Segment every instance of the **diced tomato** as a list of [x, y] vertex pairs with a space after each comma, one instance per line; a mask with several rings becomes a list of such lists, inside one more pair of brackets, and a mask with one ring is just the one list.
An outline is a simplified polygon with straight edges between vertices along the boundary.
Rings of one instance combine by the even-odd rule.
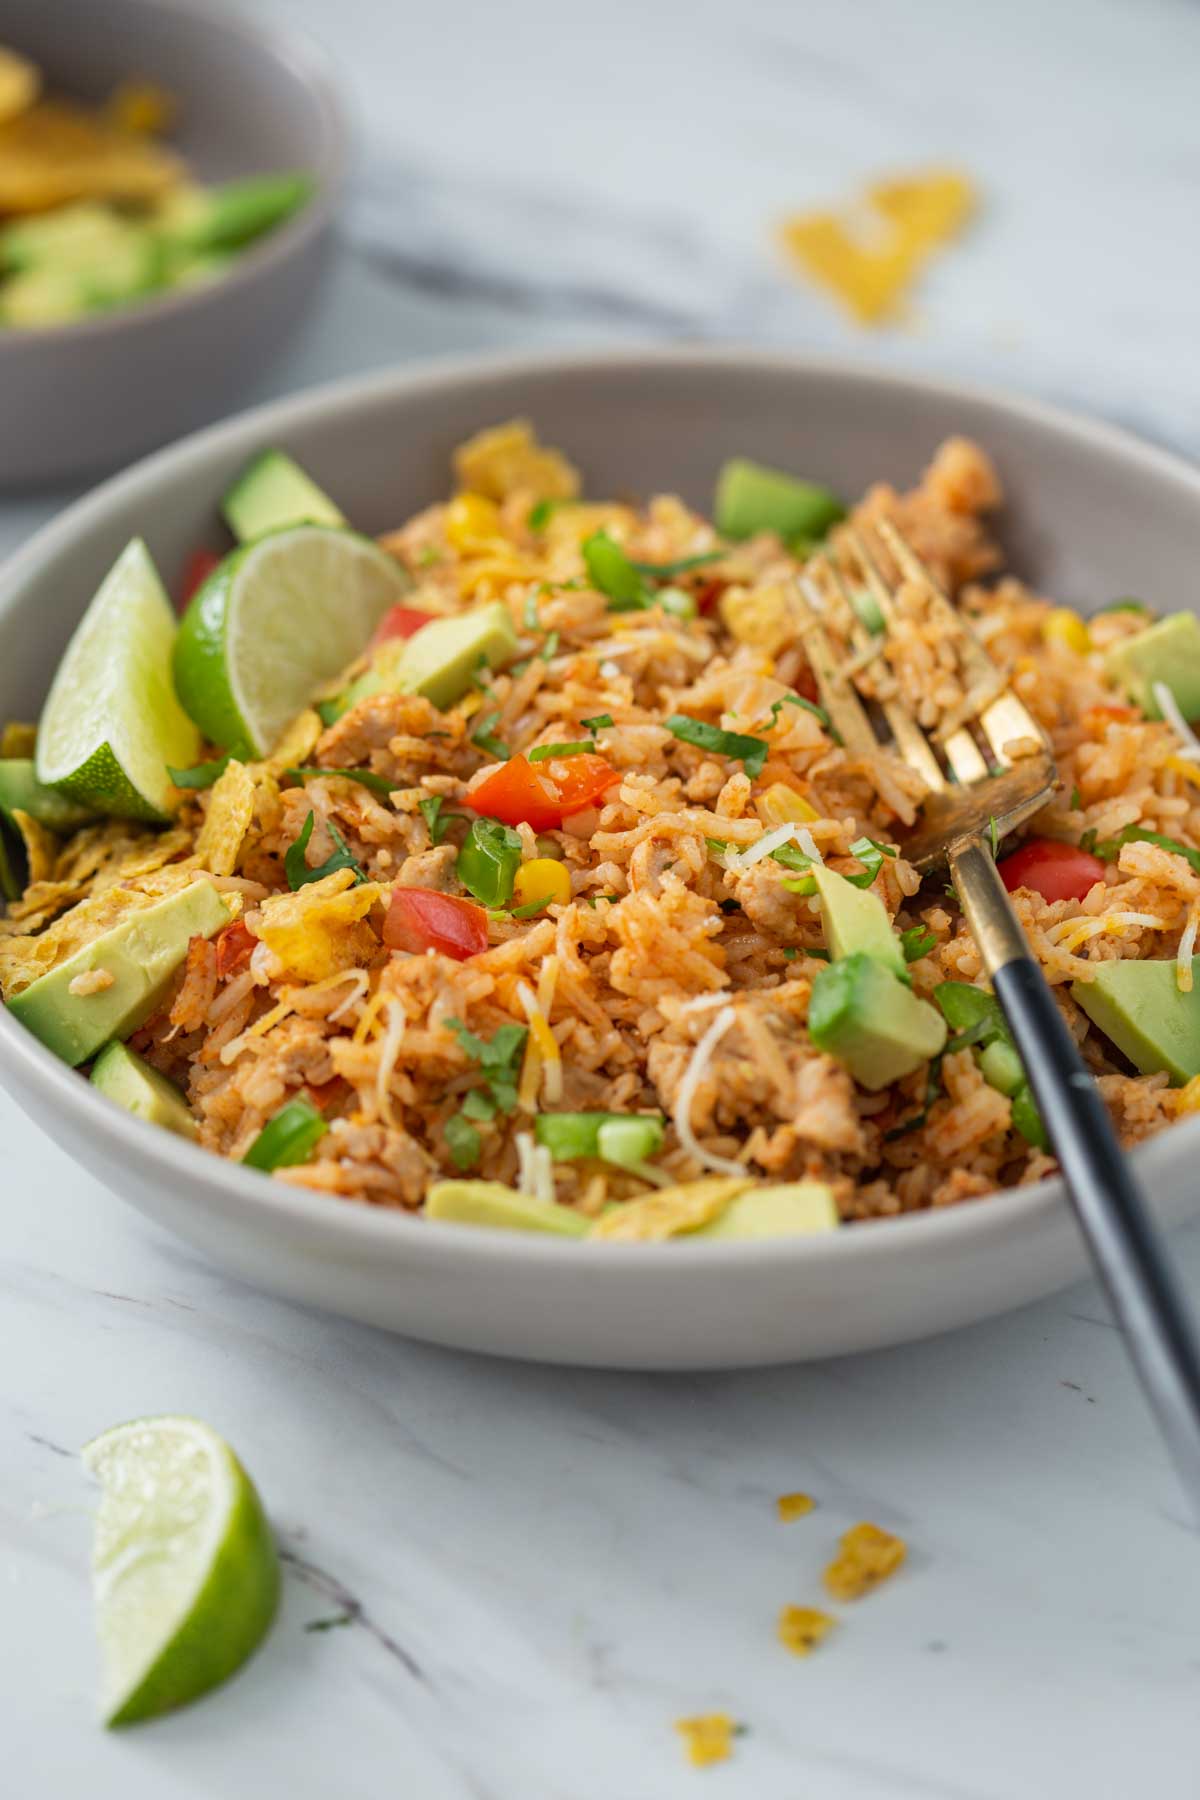
[[1006, 888], [1011, 892], [1021, 887], [1031, 889], [1050, 902], [1068, 899], [1082, 900], [1097, 881], [1104, 879], [1105, 865], [1099, 859], [1075, 845], [1046, 839], [1033, 839], [998, 863], [998, 869]]
[[384, 615], [370, 640], [369, 649], [373, 650], [385, 642], [398, 638], [407, 639], [436, 616], [420, 609], [394, 605]]
[[567, 817], [595, 805], [607, 790], [621, 779], [618, 772], [600, 755], [589, 752], [533, 764], [523, 754], [484, 769], [471, 781], [465, 796], [466, 803], [476, 812], [511, 826], [526, 823], [536, 831], [554, 830]]
[[191, 553], [185, 566], [181, 589], [180, 602], [181, 608], [186, 607], [195, 593], [222, 560], [220, 555], [204, 547], [199, 547]]
[[1085, 726], [1090, 729], [1094, 729], [1099, 725], [1114, 722], [1124, 722], [1136, 717], [1136, 709], [1122, 704], [1111, 703], [1095, 705], [1085, 710], [1084, 717]]
[[393, 889], [382, 933], [384, 942], [390, 949], [420, 952], [433, 949], [458, 960], [464, 960], [485, 950], [488, 944], [487, 917], [485, 909], [472, 901], [423, 888], [398, 886]]
[[242, 920], [238, 919], [230, 923], [219, 932], [215, 941], [216, 955], [216, 972], [219, 980], [223, 980], [237, 969], [248, 959], [257, 941]]

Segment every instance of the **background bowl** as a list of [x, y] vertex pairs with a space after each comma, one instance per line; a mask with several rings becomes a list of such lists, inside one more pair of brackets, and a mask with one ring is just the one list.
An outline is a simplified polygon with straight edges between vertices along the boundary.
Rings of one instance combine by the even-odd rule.
[[0, 40], [32, 58], [45, 72], [49, 89], [90, 101], [103, 100], [123, 79], [146, 78], [165, 87], [180, 100], [180, 127], [171, 139], [203, 182], [274, 170], [302, 169], [316, 177], [316, 193], [293, 217], [242, 254], [222, 279], [124, 306], [82, 322], [31, 331], [0, 330], [0, 487], [19, 488], [114, 467], [237, 404], [246, 384], [283, 347], [315, 295], [328, 258], [347, 149], [344, 121], [323, 61], [303, 40], [270, 34], [215, 9], [159, 0], [6, 0], [0, 14]]
[[[857, 493], [874, 478], [910, 483], [945, 435], [973, 435], [995, 456], [1009, 499], [1005, 534], [1014, 566], [1036, 585], [1085, 611], [1126, 592], [1175, 609], [1193, 597], [1200, 550], [1200, 474], [1119, 432], [1042, 407], [945, 384], [782, 356], [688, 351], [452, 363], [338, 384], [251, 412], [145, 461], [69, 509], [0, 572], [0, 717], [33, 717], [66, 641], [102, 575], [130, 535], [144, 534], [168, 582], [175, 579], [191, 546], [213, 538], [216, 499], [251, 453], [283, 443], [364, 529], [378, 532], [446, 494], [451, 449], [477, 428], [523, 413], [581, 464], [591, 494], [676, 492], [706, 507], [722, 460], [743, 452]], [[705, 1368], [785, 1361], [877, 1347], [976, 1320], [1040, 1297], [1085, 1272], [1088, 1263], [1057, 1180], [936, 1212], [855, 1227], [824, 1238], [724, 1244], [590, 1245], [436, 1224], [291, 1189], [221, 1160], [120, 1112], [4, 1014], [0, 1015], [0, 1078], [34, 1117], [115, 1191], [246, 1278], [296, 1298], [433, 1341], [537, 1359], [638, 1368]], [[1200, 1205], [1194, 1174], [1200, 1120], [1180, 1124], [1137, 1152], [1138, 1168], [1164, 1220], [1181, 1220]]]

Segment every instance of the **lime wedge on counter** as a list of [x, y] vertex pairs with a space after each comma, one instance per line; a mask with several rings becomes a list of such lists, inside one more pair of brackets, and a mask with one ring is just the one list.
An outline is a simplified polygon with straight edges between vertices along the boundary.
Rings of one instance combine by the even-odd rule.
[[187, 1703], [228, 1677], [248, 1658], [266, 1633], [277, 1607], [280, 1577], [275, 1544], [256, 1490], [229, 1446], [210, 1428], [194, 1419], [167, 1416], [140, 1420], [111, 1429], [90, 1442], [81, 1453], [84, 1465], [104, 1486], [93, 1542], [94, 1592], [102, 1660], [101, 1717], [111, 1727], [136, 1722]]
[[363, 652], [378, 622], [409, 588], [406, 570], [370, 540], [339, 526], [300, 525], [275, 531], [239, 549], [224, 560], [195, 595], [181, 624], [174, 657], [175, 684], [183, 706], [208, 739], [224, 748], [256, 755], [267, 755], [291, 720], [310, 703], [313, 693]]
[[161, 821], [173, 811], [179, 801], [167, 772], [167, 763], [184, 768], [197, 760], [200, 736], [174, 696], [170, 659], [176, 632], [176, 619], [144, 542], [134, 538], [118, 558], [87, 609], [60, 662], [37, 732], [36, 780], [61, 791], [92, 812]]

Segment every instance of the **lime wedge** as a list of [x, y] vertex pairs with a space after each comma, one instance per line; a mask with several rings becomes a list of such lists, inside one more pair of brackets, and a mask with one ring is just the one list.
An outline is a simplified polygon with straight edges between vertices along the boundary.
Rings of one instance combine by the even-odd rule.
[[104, 1487], [93, 1541], [93, 1579], [102, 1662], [101, 1717], [110, 1727], [136, 1722], [190, 1702], [234, 1673], [260, 1643], [275, 1613], [280, 1584], [278, 1559], [270, 1528], [253, 1484], [229, 1446], [208, 1426], [190, 1418], [165, 1416], [138, 1420], [109, 1430], [83, 1447], [82, 1462]]
[[275, 531], [230, 554], [195, 595], [181, 624], [174, 659], [175, 683], [183, 706], [208, 739], [225, 749], [265, 756], [319, 686], [337, 675], [362, 652], [383, 614], [406, 592], [410, 582], [402, 566], [370, 540], [339, 526], [300, 525]]
[[172, 813], [179, 800], [167, 773], [167, 765], [188, 766], [198, 758], [199, 735], [175, 698], [171, 675], [171, 654], [176, 632], [175, 617], [144, 542], [135, 538], [123, 551], [92, 600], [59, 665], [37, 732], [37, 781], [56, 788], [95, 812], [158, 821]]

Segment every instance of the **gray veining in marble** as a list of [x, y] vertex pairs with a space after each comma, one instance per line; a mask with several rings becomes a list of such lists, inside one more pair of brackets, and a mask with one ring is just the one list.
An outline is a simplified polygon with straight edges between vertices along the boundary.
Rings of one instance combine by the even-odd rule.
[[[0, 1696], [6, 1792], [104, 1800], [412, 1795], [413, 1800], [673, 1800], [705, 1792], [747, 1800], [1070, 1800], [1135, 1792], [1176, 1800], [1195, 1795], [1195, 1697], [1200, 1670], [1198, 1546], [1098, 1295], [1091, 1287], [946, 1340], [809, 1369], [670, 1379], [540, 1370], [425, 1349], [255, 1295], [129, 1213], [0, 1098], [7, 1171], [0, 1200]], [[288, 364], [245, 401], [344, 372], [431, 352], [684, 336], [788, 343], [970, 377], [1071, 401], [1200, 454], [1200, 371], [1197, 355], [1200, 8], [1183, 0], [808, 3], [551, 5], [545, 0], [439, 8], [361, 0], [262, 0], [259, 11], [309, 27], [336, 55], [363, 117], [362, 165], [337, 283]], [[284, 1611], [263, 1652], [221, 1696], [146, 1730], [108, 1738], [95, 1727], [86, 1557], [92, 1496], [74, 1457], [82, 1440], [123, 1416], [191, 1410], [226, 1431], [258, 1478], [285, 1547]], [[930, 274], [914, 330], [864, 337], [781, 272], [769, 234], [781, 211], [841, 194], [872, 173], [949, 157], [977, 175], [988, 203], [969, 239]], [[820, 1601], [819, 1572], [839, 1532], [862, 1516], [904, 1532], [913, 1554], [892, 1586], [851, 1609], [821, 1652], [798, 1662], [773, 1640], [780, 1605]], [[728, 1710], [750, 1727], [723, 1768], [687, 1770], [670, 1721], [709, 1708]], [[14, 547], [65, 495], [0, 506], [0, 550]], [[820, 1499], [808, 1520], [778, 1525], [773, 1496], [802, 1487]], [[1200, 1229], [1177, 1239], [1187, 1274], [1200, 1292]]]

